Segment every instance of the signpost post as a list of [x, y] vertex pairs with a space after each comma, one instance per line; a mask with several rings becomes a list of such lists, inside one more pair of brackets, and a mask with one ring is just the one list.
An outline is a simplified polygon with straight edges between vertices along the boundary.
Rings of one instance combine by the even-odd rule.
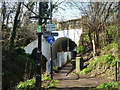
[[55, 41], [55, 38], [53, 36], [49, 36], [47, 39], [48, 43], [50, 43], [51, 56], [50, 61], [50, 78], [53, 79], [53, 71], [51, 70], [53, 70], [52, 57], [52, 45]]
[[[33, 16], [29, 18], [38, 18], [38, 20], [39, 24], [37, 28], [38, 38], [38, 44], [37, 57], [37, 69], [36, 82], [36, 90], [41, 90], [41, 65], [42, 53], [42, 49], [41, 51], [42, 47], [41, 49], [42, 39], [42, 33], [43, 35], [42, 28], [42, 19], [50, 19], [52, 22], [52, 2], [50, 2], [50, 18], [46, 17], [42, 17], [42, 4], [41, 0], [40, 0], [39, 5], [39, 15], [36, 14], [38, 13], [36, 13], [26, 5], [23, 3], [24, 6], [34, 14], [37, 16]], [[51, 40], [50, 42], [52, 42]]]
[[39, 19], [38, 20], [39, 24], [37, 29], [39, 30], [37, 30], [38, 36], [38, 44], [37, 57], [37, 69], [36, 82], [36, 90], [41, 90], [41, 64], [42, 52], [41, 47], [42, 41], [41, 43], [42, 37], [41, 27], [42, 25], [42, 17], [41, 19], [42, 13], [42, 2], [39, 2]]

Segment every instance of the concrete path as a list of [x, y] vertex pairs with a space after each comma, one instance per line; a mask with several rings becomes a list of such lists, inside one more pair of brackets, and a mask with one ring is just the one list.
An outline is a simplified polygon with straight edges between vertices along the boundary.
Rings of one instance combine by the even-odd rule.
[[70, 71], [72, 68], [72, 66], [70, 62], [67, 64], [60, 70], [59, 71], [58, 73], [54, 74], [54, 77], [55, 79], [60, 81], [57, 87], [57, 90], [60, 89], [61, 90], [65, 89], [63, 90], [88, 90], [88, 88], [96, 87], [97, 86], [102, 83], [110, 82], [111, 80], [100, 78], [91, 78], [85, 75], [80, 74], [79, 76], [72, 72], [67, 75], [69, 76], [66, 76], [69, 71], [70, 73]]

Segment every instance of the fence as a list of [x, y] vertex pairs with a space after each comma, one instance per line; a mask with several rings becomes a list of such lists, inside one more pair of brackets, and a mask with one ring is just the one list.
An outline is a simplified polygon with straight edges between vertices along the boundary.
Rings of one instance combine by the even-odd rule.
[[76, 56], [76, 52], [74, 51], [70, 51], [66, 52], [58, 52], [57, 55], [57, 67], [61, 67], [70, 60], [75, 58]]
[[116, 75], [115, 73], [116, 77], [116, 81], [120, 81], [120, 61], [116, 61], [115, 67]]

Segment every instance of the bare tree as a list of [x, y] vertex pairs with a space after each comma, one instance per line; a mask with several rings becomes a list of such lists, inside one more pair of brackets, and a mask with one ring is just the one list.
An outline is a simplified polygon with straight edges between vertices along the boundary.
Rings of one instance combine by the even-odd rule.
[[116, 3], [110, 2], [92, 2], [82, 3], [84, 2], [79, 3], [73, 2], [75, 3], [70, 3], [70, 5], [72, 5], [80, 10], [82, 15], [82, 24], [84, 28], [89, 29], [85, 31], [88, 35], [90, 39], [91, 45], [92, 48], [92, 37], [93, 35], [96, 49], [99, 48], [99, 38], [100, 40], [99, 36], [100, 37], [99, 35], [103, 30], [104, 27], [105, 29], [106, 23], [110, 23], [112, 15], [116, 12], [117, 12], [118, 7], [119, 9], [118, 5], [114, 4]]
[[16, 34], [16, 30], [18, 22], [18, 17], [20, 13], [21, 6], [21, 2], [19, 2], [18, 5], [16, 12], [16, 15], [14, 19], [13, 31], [12, 32], [11, 38], [10, 41], [11, 39], [10, 46], [12, 49], [14, 46], [14, 41]]

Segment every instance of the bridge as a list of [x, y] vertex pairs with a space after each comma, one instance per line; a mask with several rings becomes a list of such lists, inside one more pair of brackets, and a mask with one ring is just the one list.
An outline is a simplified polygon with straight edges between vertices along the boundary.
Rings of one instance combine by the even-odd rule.
[[[53, 60], [57, 60], [57, 55], [59, 52], [76, 51], [76, 47], [78, 46], [79, 40], [82, 32], [82, 28], [78, 29], [73, 29], [67, 30], [53, 31], [51, 32], [57, 32], [58, 34], [58, 36], [53, 36], [55, 37], [55, 41], [52, 46], [52, 54]], [[44, 55], [49, 62], [50, 56], [50, 46], [48, 42], [47, 43], [47, 38], [43, 36], [42, 37], [42, 55]], [[33, 49], [37, 47], [38, 47], [38, 40], [36, 40], [34, 41], [28, 45], [28, 46], [24, 48], [26, 53], [27, 53], [31, 54]], [[65, 63], [64, 61], [63, 65]]]

